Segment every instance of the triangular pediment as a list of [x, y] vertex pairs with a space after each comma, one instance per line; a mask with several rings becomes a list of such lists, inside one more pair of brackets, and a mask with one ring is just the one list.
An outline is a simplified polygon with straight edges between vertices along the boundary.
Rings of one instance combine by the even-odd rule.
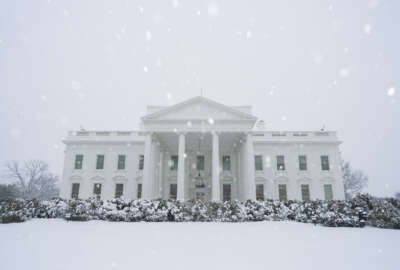
[[235, 108], [224, 105], [203, 97], [196, 97], [172, 106], [166, 107], [153, 113], [147, 115], [142, 118], [143, 121], [150, 120], [207, 120], [212, 119], [216, 121], [221, 120], [256, 120], [256, 117], [248, 113], [243, 112]]

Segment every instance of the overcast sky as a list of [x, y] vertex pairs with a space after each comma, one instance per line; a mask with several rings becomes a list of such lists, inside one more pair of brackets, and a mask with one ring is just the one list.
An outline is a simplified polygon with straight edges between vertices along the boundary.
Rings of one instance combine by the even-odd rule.
[[0, 7], [0, 162], [38, 158], [49, 162], [53, 171], [61, 175], [64, 147], [61, 141], [69, 130], [77, 130], [81, 126], [87, 129], [106, 130], [138, 130], [139, 118], [145, 114], [146, 105], [165, 105], [179, 102], [199, 94], [202, 87], [206, 97], [227, 105], [252, 105], [254, 115], [266, 121], [268, 130], [319, 130], [324, 124], [327, 130], [337, 130], [341, 141], [342, 156], [356, 168], [363, 170], [370, 178], [368, 191], [381, 196], [400, 191], [399, 147], [400, 129], [400, 1], [359, 0], [355, 1], [157, 1], [2, 0]]

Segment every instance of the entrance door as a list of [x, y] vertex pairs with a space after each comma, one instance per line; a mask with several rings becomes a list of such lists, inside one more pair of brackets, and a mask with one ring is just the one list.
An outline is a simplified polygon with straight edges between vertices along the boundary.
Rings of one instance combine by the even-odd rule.
[[231, 199], [231, 184], [223, 184], [223, 201], [230, 201]]

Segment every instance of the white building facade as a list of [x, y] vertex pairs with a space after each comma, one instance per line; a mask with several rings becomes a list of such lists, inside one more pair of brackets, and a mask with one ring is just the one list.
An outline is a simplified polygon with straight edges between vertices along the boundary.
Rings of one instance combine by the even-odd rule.
[[140, 131], [84, 131], [70, 132], [64, 142], [66, 146], [61, 192], [62, 198], [82, 198], [97, 197], [105, 200], [120, 197], [128, 199], [166, 199], [189, 200], [193, 199], [218, 201], [233, 200], [256, 200], [276, 199], [285, 200], [344, 199], [344, 188], [340, 165], [339, 141], [335, 132], [327, 131], [288, 132], [266, 131], [252, 114], [250, 106], [232, 107], [224, 105], [203, 97], [196, 97], [172, 106], [149, 106], [147, 114], [142, 119]]

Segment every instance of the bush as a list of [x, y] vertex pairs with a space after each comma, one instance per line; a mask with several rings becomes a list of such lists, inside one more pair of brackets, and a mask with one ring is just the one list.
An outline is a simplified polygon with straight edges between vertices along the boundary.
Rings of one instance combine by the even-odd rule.
[[367, 225], [382, 228], [400, 229], [400, 201], [395, 199], [376, 198], [364, 193], [348, 201], [323, 201], [319, 200], [306, 202], [294, 201], [283, 202], [274, 200], [260, 201], [250, 201], [242, 202], [238, 201], [216, 202], [189, 201], [183, 202], [168, 200], [125, 200], [121, 198], [108, 201], [103, 201], [92, 198], [85, 200], [67, 200], [56, 198], [48, 201], [28, 200], [6, 200], [0, 201], [0, 223], [22, 222], [32, 218], [61, 218], [72, 221], [104, 220], [118, 222], [118, 221], [133, 222], [143, 221], [148, 222], [223, 222], [278, 221], [297, 221], [297, 222], [318, 224], [331, 227], [363, 227]]

